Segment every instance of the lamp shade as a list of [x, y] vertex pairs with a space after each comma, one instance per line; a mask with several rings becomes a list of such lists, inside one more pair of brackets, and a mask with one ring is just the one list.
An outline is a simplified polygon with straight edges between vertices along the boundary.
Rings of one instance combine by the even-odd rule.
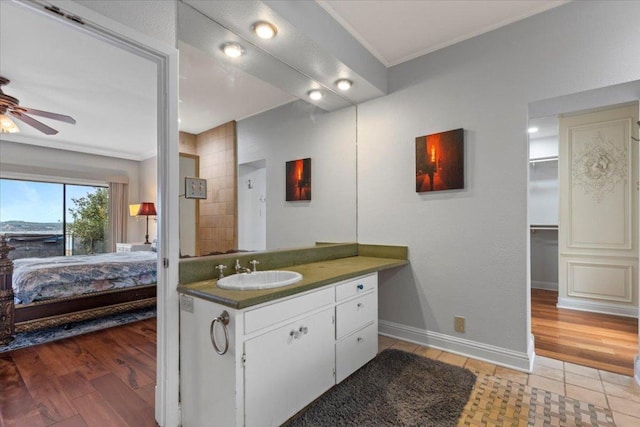
[[152, 202], [142, 202], [139, 209], [137, 213], [138, 216], [153, 216], [157, 215], [154, 203]]
[[140, 204], [130, 204], [129, 207], [130, 216], [137, 216], [138, 212], [140, 208]]

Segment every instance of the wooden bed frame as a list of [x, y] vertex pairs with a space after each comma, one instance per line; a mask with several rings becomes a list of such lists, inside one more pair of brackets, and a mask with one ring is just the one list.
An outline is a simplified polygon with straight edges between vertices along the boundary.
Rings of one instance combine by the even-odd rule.
[[156, 302], [156, 284], [97, 292], [89, 294], [53, 299], [55, 300], [40, 301], [29, 304], [15, 304], [12, 285], [13, 263], [7, 256], [13, 248], [7, 245], [5, 236], [0, 236], [0, 345], [10, 342], [15, 333], [31, 331], [104, 316], [154, 306]]

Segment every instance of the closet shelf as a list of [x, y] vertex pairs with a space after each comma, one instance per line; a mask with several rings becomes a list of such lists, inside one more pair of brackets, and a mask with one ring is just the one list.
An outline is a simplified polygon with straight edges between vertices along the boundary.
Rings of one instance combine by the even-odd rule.
[[558, 161], [558, 156], [550, 156], [548, 157], [543, 157], [531, 159], [529, 161], [530, 164], [532, 164], [544, 162]]
[[530, 228], [531, 231], [544, 230], [553, 230], [557, 231], [558, 230], [558, 226], [556, 225], [531, 225]]

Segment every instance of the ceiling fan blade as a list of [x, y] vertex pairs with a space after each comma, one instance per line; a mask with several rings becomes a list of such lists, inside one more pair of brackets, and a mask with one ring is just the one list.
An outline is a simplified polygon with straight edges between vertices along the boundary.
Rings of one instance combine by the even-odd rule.
[[48, 135], [54, 135], [58, 133], [58, 131], [30, 117], [23, 113], [12, 111], [9, 114], [21, 121], [27, 124]]
[[26, 107], [18, 107], [22, 110], [27, 113], [34, 115], [48, 118], [72, 124], [76, 124], [76, 121], [72, 117], [55, 113], [44, 111]]

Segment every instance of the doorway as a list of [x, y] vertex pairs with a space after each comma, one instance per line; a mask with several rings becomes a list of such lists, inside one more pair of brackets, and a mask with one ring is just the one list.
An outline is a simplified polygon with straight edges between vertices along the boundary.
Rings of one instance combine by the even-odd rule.
[[[537, 354], [577, 364], [630, 376], [634, 376], [634, 358], [638, 351], [638, 228], [637, 169], [638, 157], [637, 146], [630, 138], [637, 131], [638, 101], [622, 107], [596, 105], [578, 112], [566, 113], [559, 110], [554, 116], [530, 120], [530, 145], [529, 194], [531, 287], [531, 326]], [[559, 136], [546, 141], [532, 133], [545, 120], [552, 123]], [[545, 144], [557, 145], [556, 155], [541, 155]], [[552, 219], [547, 223], [538, 219], [545, 216]], [[556, 117], [558, 126], [551, 122]]]
[[267, 224], [266, 220], [267, 186], [267, 172], [266, 159], [256, 161], [239, 165], [238, 206], [238, 243], [239, 249], [253, 251], [266, 250], [266, 237]]

